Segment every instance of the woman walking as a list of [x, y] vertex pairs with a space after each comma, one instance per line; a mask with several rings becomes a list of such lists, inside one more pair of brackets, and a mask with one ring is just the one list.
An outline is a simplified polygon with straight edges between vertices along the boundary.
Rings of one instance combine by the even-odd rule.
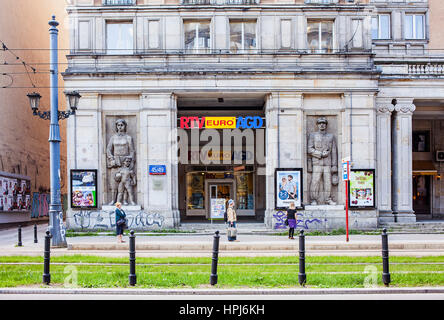
[[236, 238], [236, 224], [237, 218], [236, 213], [234, 207], [234, 200], [230, 199], [228, 202], [227, 216], [228, 228], [229, 229], [227, 233], [228, 235], [228, 240], [231, 241], [237, 241]]
[[287, 209], [287, 218], [289, 229], [289, 234], [288, 238], [290, 239], [294, 239], [294, 230], [296, 226], [296, 211], [294, 202], [291, 202], [290, 205], [289, 209]]
[[121, 209], [121, 204], [120, 202], [116, 202], [115, 206], [116, 206], [115, 214], [116, 216], [116, 231], [117, 239], [118, 243], [123, 243], [126, 242], [122, 239], [124, 227], [125, 225], [125, 220], [126, 216], [125, 212]]

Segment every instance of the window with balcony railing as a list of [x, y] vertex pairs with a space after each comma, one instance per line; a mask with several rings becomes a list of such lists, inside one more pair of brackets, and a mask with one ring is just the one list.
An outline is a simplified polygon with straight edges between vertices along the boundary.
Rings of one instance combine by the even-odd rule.
[[305, 0], [305, 3], [308, 4], [337, 4], [338, 2], [338, 0]]
[[260, 0], [179, 0], [182, 5], [232, 5], [255, 5], [260, 3]]
[[136, 4], [136, 0], [103, 0], [103, 5], [112, 6], [130, 5], [134, 5]]

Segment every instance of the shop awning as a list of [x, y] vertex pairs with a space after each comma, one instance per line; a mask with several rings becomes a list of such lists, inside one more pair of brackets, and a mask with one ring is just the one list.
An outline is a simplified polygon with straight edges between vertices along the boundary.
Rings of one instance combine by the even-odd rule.
[[427, 160], [413, 160], [413, 168], [412, 173], [415, 175], [438, 175], [438, 173], [433, 161]]

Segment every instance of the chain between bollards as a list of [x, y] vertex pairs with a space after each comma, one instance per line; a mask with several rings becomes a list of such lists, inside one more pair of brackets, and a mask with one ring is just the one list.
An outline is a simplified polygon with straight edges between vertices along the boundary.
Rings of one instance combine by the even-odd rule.
[[45, 241], [44, 248], [44, 266], [43, 279], [43, 283], [49, 285], [50, 281], [50, 243], [52, 236], [49, 231], [46, 231]]
[[389, 257], [388, 238], [387, 231], [384, 227], [382, 234], [382, 257], [383, 267], [382, 280], [385, 286], [388, 287], [391, 281], [390, 277], [389, 268]]
[[18, 230], [18, 242], [17, 246], [20, 246], [18, 247], [22, 246], [22, 227], [23, 226], [19, 225]]
[[299, 284], [303, 286], [305, 286], [306, 281], [305, 264], [305, 238], [304, 231], [300, 229], [299, 242], [299, 272], [298, 276]]
[[37, 232], [37, 224], [35, 224], [34, 227], [34, 243], [38, 243]]
[[217, 274], [218, 255], [219, 251], [219, 239], [220, 241], [219, 231], [216, 231], [214, 236], [213, 243], [213, 248], [212, 263], [210, 279], [210, 284], [213, 285], [217, 284], [218, 277]]
[[134, 230], [130, 230], [129, 243], [129, 259], [130, 267], [129, 280], [129, 284], [132, 286], [136, 285], [137, 280], [136, 277], [136, 265], [135, 267], [136, 254], [135, 239]]

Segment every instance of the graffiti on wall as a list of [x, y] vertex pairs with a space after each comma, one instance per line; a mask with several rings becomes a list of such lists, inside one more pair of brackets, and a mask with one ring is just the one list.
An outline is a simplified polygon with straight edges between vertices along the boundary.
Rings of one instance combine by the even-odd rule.
[[[311, 228], [319, 228], [320, 224], [322, 223], [321, 220], [316, 218], [312, 219], [303, 219], [303, 214], [301, 213], [297, 213], [296, 226], [296, 228], [304, 229], [307, 230]], [[276, 225], [275, 223], [274, 229], [286, 229], [287, 227], [285, 224], [286, 216], [286, 212], [282, 211], [278, 211], [273, 214], [273, 217], [276, 221]], [[316, 226], [311, 227], [312, 224], [316, 224]], [[325, 221], [327, 221], [326, 218]]]
[[[115, 211], [99, 211], [81, 210], [79, 211], [75, 211], [73, 215], [73, 228], [90, 229], [106, 229], [115, 228]], [[137, 211], [135, 212], [128, 212], [126, 217], [128, 222], [128, 228], [140, 229], [146, 227], [158, 226], [160, 229], [163, 225], [164, 221], [164, 217], [158, 213], [148, 213], [144, 211]]]
[[32, 198], [32, 203], [31, 218], [36, 218], [48, 216], [49, 214], [50, 195], [46, 193], [42, 193], [34, 192]]

